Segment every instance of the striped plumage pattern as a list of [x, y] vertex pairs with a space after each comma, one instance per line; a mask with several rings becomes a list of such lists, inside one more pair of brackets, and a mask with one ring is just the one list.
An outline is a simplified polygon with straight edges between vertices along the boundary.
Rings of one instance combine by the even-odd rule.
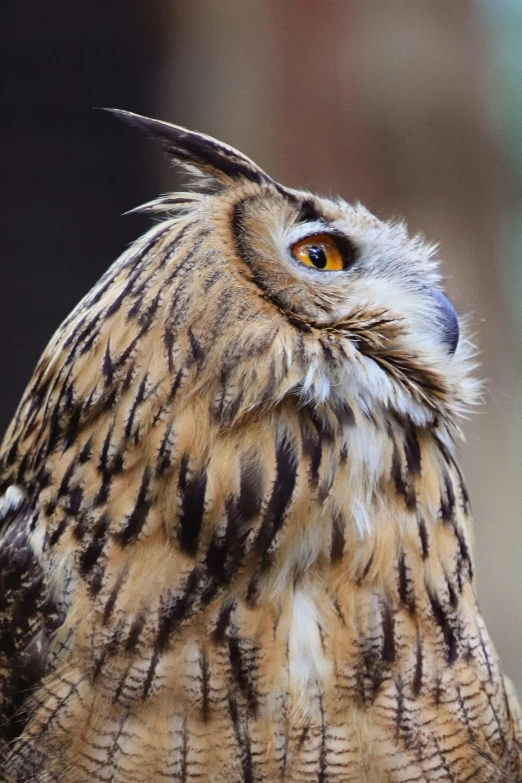
[[[171, 156], [200, 175], [197, 192], [165, 196], [147, 207], [170, 214], [118, 260], [58, 330], [37, 367], [0, 451], [0, 719], [2, 780], [47, 783], [176, 781], [333, 783], [512, 782], [520, 780], [518, 708], [478, 610], [475, 596], [469, 500], [455, 456], [459, 417], [476, 395], [465, 338], [449, 357], [429, 292], [440, 284], [432, 250], [399, 225], [381, 223], [364, 209], [281, 187], [240, 153], [207, 137], [133, 115], [125, 116], [163, 140]], [[289, 253], [290, 243], [319, 229], [346, 235], [357, 252], [353, 269], [334, 275], [299, 266]]]

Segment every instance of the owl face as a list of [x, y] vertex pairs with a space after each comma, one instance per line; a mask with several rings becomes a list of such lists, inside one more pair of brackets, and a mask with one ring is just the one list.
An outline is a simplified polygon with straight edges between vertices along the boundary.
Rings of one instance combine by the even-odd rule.
[[[467, 349], [466, 340], [460, 341], [459, 321], [452, 305], [440, 290], [440, 279], [432, 249], [418, 238], [410, 239], [402, 225], [382, 222], [360, 205], [350, 206], [340, 199], [335, 202], [298, 192], [279, 193], [273, 189], [265, 194], [244, 194], [233, 204], [232, 234], [237, 253], [266, 297], [297, 330], [311, 330], [317, 339], [315, 355], [303, 380], [301, 392], [320, 403], [344, 391], [365, 410], [388, 409], [410, 416], [419, 424], [428, 420], [449, 401], [456, 402], [466, 397], [463, 357]], [[342, 353], [338, 361], [329, 361], [328, 346], [334, 347]]]
[[[213, 281], [203, 312], [194, 288], [193, 307], [187, 304], [186, 319], [206, 358], [195, 387], [215, 386], [216, 410], [224, 396], [234, 400], [232, 419], [258, 406], [274, 405], [289, 394], [305, 403], [355, 406], [369, 417], [396, 415], [423, 427], [441, 421], [454, 432], [459, 414], [473, 402], [477, 390], [470, 374], [470, 343], [462, 334], [454, 308], [442, 292], [435, 249], [416, 237], [410, 238], [401, 223], [380, 221], [361, 205], [351, 206], [339, 198], [331, 200], [281, 186], [241, 153], [210, 138], [163, 123], [119, 112], [126, 120], [161, 138], [173, 158], [198, 175], [202, 193], [189, 200], [178, 194], [145, 206], [151, 210], [184, 210], [205, 234], [201, 247], [206, 271], [179, 252], [179, 263], [205, 291], [207, 274]], [[240, 367], [241, 403], [232, 390]], [[222, 410], [225, 423], [230, 419], [226, 404]], [[257, 389], [257, 400], [247, 389]]]

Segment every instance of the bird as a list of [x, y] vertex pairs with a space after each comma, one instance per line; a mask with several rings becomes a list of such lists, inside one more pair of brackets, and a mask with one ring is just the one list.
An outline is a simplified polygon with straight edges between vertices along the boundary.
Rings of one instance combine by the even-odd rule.
[[207, 135], [122, 110], [108, 110], [161, 143], [170, 159], [190, 175], [186, 191], [169, 193], [139, 208], [157, 218], [152, 228], [123, 253], [60, 326], [39, 361], [0, 449], [0, 777], [8, 783], [275, 782], [316, 783], [513, 783], [521, 780], [521, 727], [516, 693], [504, 672], [477, 605], [470, 501], [456, 455], [464, 421], [481, 396], [473, 344], [444, 290], [437, 249], [397, 220], [381, 221], [363, 206], [281, 185], [241, 152]]

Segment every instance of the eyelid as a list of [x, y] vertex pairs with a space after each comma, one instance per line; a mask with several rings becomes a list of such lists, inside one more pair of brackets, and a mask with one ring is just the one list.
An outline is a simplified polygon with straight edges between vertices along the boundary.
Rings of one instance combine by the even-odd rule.
[[323, 221], [316, 221], [312, 223], [300, 224], [293, 227], [288, 234], [286, 240], [289, 247], [306, 238], [318, 234], [330, 234], [335, 237], [334, 231], [330, 228], [328, 224]]

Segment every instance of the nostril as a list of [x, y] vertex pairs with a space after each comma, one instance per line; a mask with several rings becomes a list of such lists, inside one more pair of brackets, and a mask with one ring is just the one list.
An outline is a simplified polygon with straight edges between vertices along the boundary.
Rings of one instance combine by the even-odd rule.
[[432, 290], [431, 293], [434, 300], [435, 300], [439, 323], [442, 330], [442, 337], [445, 344], [452, 355], [455, 351], [458, 344], [460, 331], [458, 317], [453, 306], [447, 297], [438, 290]]

